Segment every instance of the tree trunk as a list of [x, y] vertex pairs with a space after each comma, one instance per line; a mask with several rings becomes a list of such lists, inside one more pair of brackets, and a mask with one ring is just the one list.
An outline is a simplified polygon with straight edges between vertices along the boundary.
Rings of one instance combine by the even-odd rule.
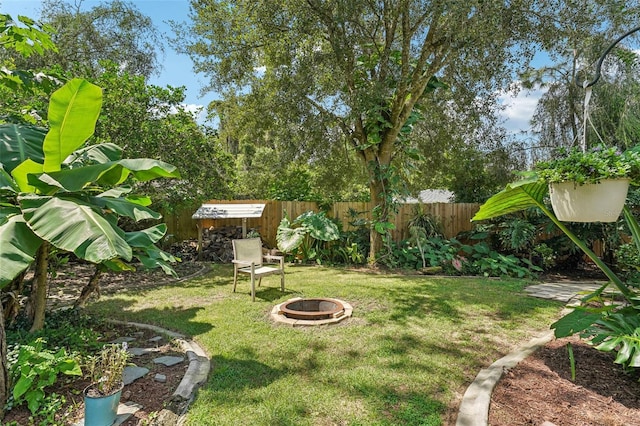
[[[376, 230], [374, 226], [376, 222], [384, 221], [387, 219], [381, 215], [372, 215], [373, 221], [370, 231], [370, 250], [368, 258], [368, 264], [373, 265], [378, 261], [377, 256], [380, 252], [382, 248], [382, 235]], [[378, 207], [379, 211], [383, 213], [385, 210], [385, 206], [381, 205], [384, 203], [384, 197], [380, 195], [383, 189], [380, 181], [373, 178], [370, 182], [370, 190], [371, 204], [374, 208]]]
[[48, 281], [47, 277], [48, 267], [49, 245], [47, 242], [43, 242], [36, 254], [35, 273], [31, 293], [28, 301], [27, 312], [32, 324], [30, 332], [34, 332], [40, 330], [44, 327], [44, 318], [45, 318]]
[[103, 272], [101, 265], [96, 265], [94, 273], [87, 284], [82, 290], [80, 295], [74, 303], [74, 309], [76, 309], [84, 307], [87, 301], [93, 292], [99, 292], [99, 280]]
[[8, 373], [7, 347], [4, 317], [4, 313], [1, 302], [0, 304], [0, 420], [4, 418], [4, 409], [9, 391], [8, 386], [9, 386]]

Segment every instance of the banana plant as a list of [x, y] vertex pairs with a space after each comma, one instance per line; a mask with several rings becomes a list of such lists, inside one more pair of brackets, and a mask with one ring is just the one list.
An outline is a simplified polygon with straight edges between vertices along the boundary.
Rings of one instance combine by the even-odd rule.
[[44, 244], [50, 244], [61, 250], [72, 252], [80, 258], [117, 270], [130, 269], [129, 263], [135, 257], [146, 266], [161, 266], [168, 272], [172, 271], [168, 263], [176, 259], [158, 249], [155, 244], [167, 230], [163, 223], [139, 232], [125, 232], [118, 225], [118, 218], [123, 216], [138, 221], [145, 219], [160, 219], [160, 215], [147, 206], [152, 202], [146, 197], [134, 196], [126, 184], [133, 180], [144, 181], [159, 178], [180, 178], [175, 166], [153, 159], [121, 159], [121, 148], [111, 144], [82, 147], [93, 134], [102, 103], [102, 92], [100, 88], [82, 79], [73, 79], [51, 95], [48, 114], [49, 120], [49, 131], [34, 127], [10, 124], [0, 126], [0, 289], [5, 286], [32, 264], [39, 248]]

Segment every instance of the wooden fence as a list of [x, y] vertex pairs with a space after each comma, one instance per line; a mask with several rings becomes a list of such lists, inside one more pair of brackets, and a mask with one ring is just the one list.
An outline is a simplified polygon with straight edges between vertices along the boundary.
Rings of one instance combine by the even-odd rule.
[[[206, 203], [216, 204], [263, 203], [265, 208], [261, 218], [247, 218], [247, 229], [256, 228], [266, 243], [273, 248], [276, 244], [276, 234], [278, 225], [286, 213], [292, 220], [301, 214], [309, 210], [318, 211], [318, 205], [314, 202], [260, 200], [211, 200]], [[428, 213], [441, 222], [446, 237], [454, 237], [460, 232], [472, 229], [471, 217], [479, 210], [479, 204], [473, 203], [430, 203], [421, 205], [423, 213]], [[165, 214], [165, 221], [168, 227], [168, 232], [178, 241], [198, 238], [197, 221], [190, 218], [195, 210], [181, 210], [171, 214]], [[352, 210], [361, 213], [360, 218], [371, 219], [371, 203], [365, 202], [341, 202], [333, 204], [332, 208], [327, 212], [328, 216], [340, 219], [344, 230], [351, 230], [348, 222], [350, 218], [348, 212]], [[409, 238], [408, 222], [414, 217], [414, 210], [418, 204], [402, 204], [394, 220], [395, 226], [392, 236], [395, 241], [399, 241]], [[203, 227], [242, 226], [242, 219], [205, 219], [201, 221]]]

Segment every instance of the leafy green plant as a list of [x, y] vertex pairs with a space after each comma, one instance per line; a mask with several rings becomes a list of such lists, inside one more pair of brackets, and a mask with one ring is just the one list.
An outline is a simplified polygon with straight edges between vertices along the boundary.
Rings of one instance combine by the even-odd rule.
[[101, 336], [96, 329], [102, 320], [88, 315], [81, 310], [71, 309], [63, 309], [50, 312], [47, 316], [42, 330], [29, 332], [29, 325], [22, 316], [6, 330], [8, 342], [15, 344], [28, 344], [39, 337], [51, 342], [56, 342], [57, 346], [65, 348], [70, 351], [85, 353], [94, 352], [102, 346], [98, 341]]
[[429, 238], [436, 237], [444, 238], [444, 233], [442, 223], [435, 217], [431, 214], [424, 211], [424, 204], [418, 203], [413, 208], [413, 215], [408, 224], [410, 231], [412, 227], [419, 227], [423, 229], [425, 236]]
[[60, 374], [75, 376], [81, 376], [82, 372], [77, 361], [67, 353], [66, 349], [62, 348], [54, 352], [44, 347], [46, 341], [38, 337], [32, 344], [16, 345], [10, 348], [7, 356], [9, 367], [10, 376], [14, 384], [12, 392], [13, 403], [17, 405], [26, 402], [32, 414], [38, 413], [45, 398], [45, 388], [55, 383]]
[[306, 261], [315, 259], [317, 255], [316, 249], [313, 245], [313, 241], [333, 241], [340, 238], [339, 230], [336, 224], [326, 217], [324, 212], [316, 213], [312, 211], [307, 211], [299, 216], [291, 223], [287, 215], [282, 219], [278, 227], [277, 232], [276, 239], [278, 247], [282, 252], [297, 255], [302, 261]]
[[640, 266], [640, 252], [635, 244], [623, 244], [616, 250], [615, 255], [617, 262], [618, 267], [623, 270], [628, 271], [637, 271]]
[[501, 245], [509, 250], [517, 252], [525, 250], [533, 245], [538, 234], [536, 225], [523, 218], [514, 217], [506, 221], [501, 222], [498, 235]]
[[120, 344], [113, 344], [105, 345], [97, 355], [88, 357], [87, 367], [92, 383], [89, 389], [90, 392], [95, 392], [100, 396], [107, 396], [116, 392], [122, 385], [123, 375], [124, 369], [128, 363], [129, 355], [127, 348], [127, 343]]
[[580, 184], [597, 183], [605, 179], [613, 179], [628, 178], [633, 181], [640, 177], [640, 153], [635, 150], [619, 151], [614, 147], [597, 146], [585, 152], [578, 148], [574, 148], [570, 150], [561, 150], [559, 157], [553, 160], [538, 163], [535, 167], [539, 177], [547, 183], [556, 183], [570, 181]]
[[493, 250], [484, 242], [475, 244], [462, 246], [462, 250], [468, 255], [468, 261], [463, 264], [463, 269], [467, 274], [476, 275], [483, 275], [489, 277], [499, 277], [506, 276], [522, 278], [530, 278], [536, 272], [541, 272], [542, 269], [534, 265], [526, 259], [522, 259], [510, 254], [506, 255]]
[[556, 261], [555, 251], [545, 243], [540, 243], [535, 246], [533, 250], [534, 257], [540, 258], [539, 264], [543, 269], [547, 269], [555, 265]]
[[615, 258], [619, 273], [629, 285], [637, 288], [640, 287], [640, 252], [635, 244], [622, 244], [615, 250]]

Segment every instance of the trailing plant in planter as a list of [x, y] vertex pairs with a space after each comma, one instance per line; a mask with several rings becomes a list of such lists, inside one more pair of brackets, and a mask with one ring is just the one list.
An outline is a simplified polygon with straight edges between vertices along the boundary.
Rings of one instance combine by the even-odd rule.
[[554, 160], [538, 163], [536, 169], [539, 178], [549, 185], [551, 203], [557, 218], [564, 221], [583, 222], [613, 222], [618, 219], [625, 201], [630, 183], [635, 183], [640, 175], [640, 153], [635, 150], [620, 152], [614, 147], [597, 146], [586, 152], [576, 148], [562, 152], [562, 156]]
[[563, 149], [557, 159], [537, 163], [535, 169], [539, 177], [547, 183], [573, 182], [579, 185], [599, 183], [604, 180], [613, 179], [628, 179], [635, 182], [640, 176], [640, 153], [634, 149], [621, 152], [617, 148], [598, 145], [585, 152], [576, 147], [570, 150]]

